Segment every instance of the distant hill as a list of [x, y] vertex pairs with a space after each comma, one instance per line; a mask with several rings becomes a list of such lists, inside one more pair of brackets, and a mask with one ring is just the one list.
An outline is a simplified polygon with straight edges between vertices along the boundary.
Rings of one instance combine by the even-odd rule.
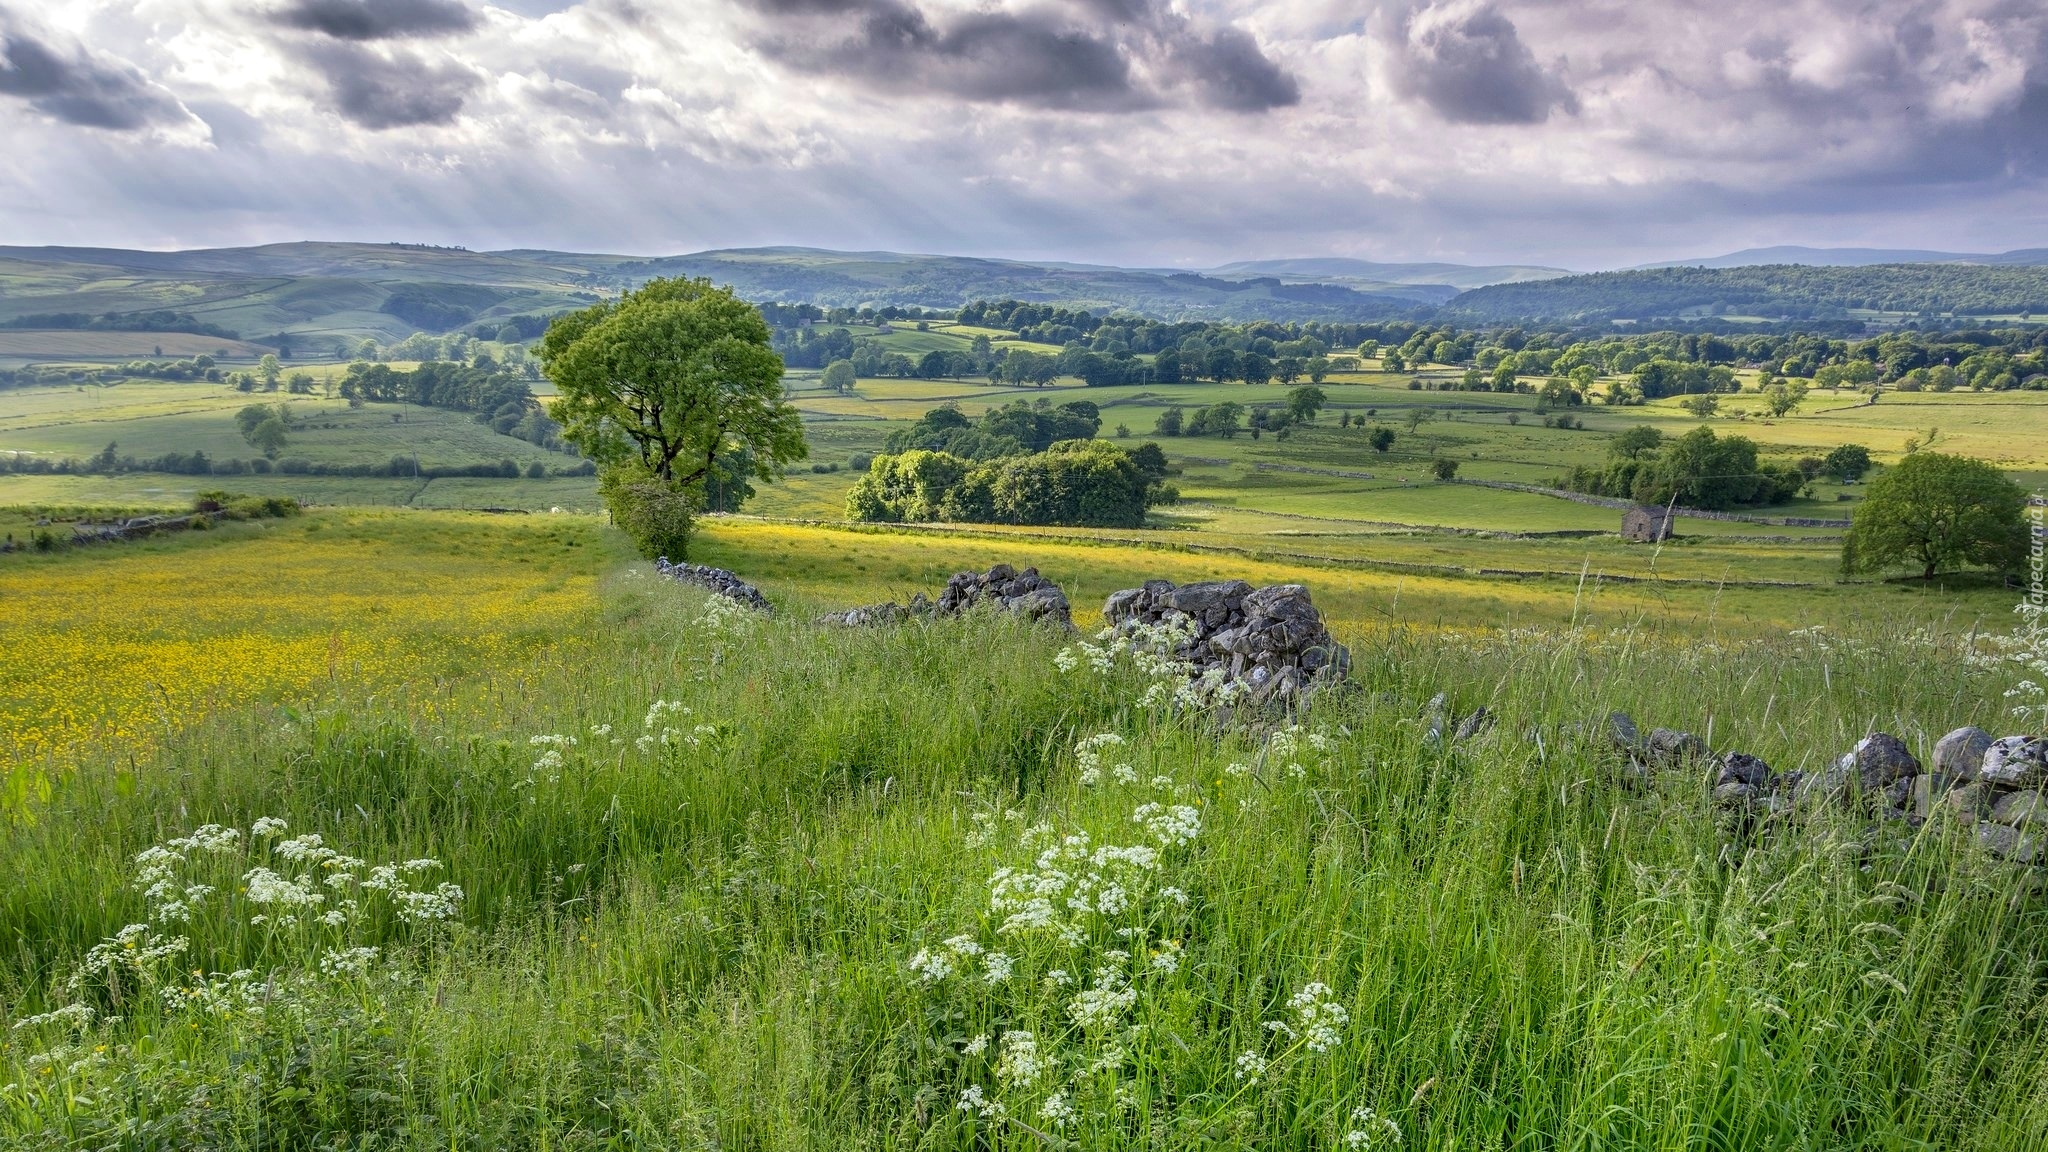
[[[419, 331], [492, 333], [510, 321], [530, 335], [536, 321], [658, 276], [704, 276], [760, 302], [805, 302], [830, 307], [905, 305], [949, 310], [978, 299], [1010, 299], [1171, 320], [1359, 322], [1437, 316], [1464, 323], [1684, 319], [1731, 314], [1781, 319], [1842, 318], [1859, 309], [1987, 315], [2048, 311], [2048, 250], [1985, 255], [1828, 249], [1766, 249], [1720, 259], [1780, 258], [1778, 264], [1709, 268], [1691, 265], [1588, 274], [1534, 265], [1478, 266], [1314, 258], [1242, 261], [1200, 271], [794, 247], [729, 249], [656, 257], [527, 249], [490, 252], [416, 245], [308, 242], [241, 248], [159, 252], [73, 247], [0, 247], [0, 329], [62, 330], [80, 335], [45, 341], [52, 348], [90, 345], [92, 331], [190, 331], [318, 356], [336, 356], [367, 337], [387, 344]], [[1940, 261], [1861, 263], [1872, 255], [1942, 257]]]
[[525, 256], [406, 245], [299, 243], [248, 248], [158, 252], [110, 249], [0, 247], [0, 325], [23, 318], [67, 314], [112, 317], [169, 310], [192, 317], [201, 328], [234, 333], [243, 339], [326, 354], [367, 337], [388, 343], [420, 330], [442, 331], [523, 315], [546, 315], [586, 304], [598, 297], [584, 284], [613, 257], [588, 257], [554, 263]]
[[1044, 263], [952, 256], [776, 247], [721, 250], [614, 264], [592, 279], [619, 288], [656, 276], [705, 276], [758, 300], [803, 301], [828, 306], [910, 306], [951, 309], [978, 299], [1013, 299], [1107, 312], [1126, 311], [1161, 319], [1272, 320], [1372, 320], [1402, 315], [1445, 298], [1439, 290], [1423, 287], [1305, 283], [1276, 276], [1248, 277], [1051, 262]]
[[1541, 266], [1474, 266], [1446, 263], [1382, 263], [1346, 258], [1301, 258], [1241, 261], [1206, 270], [1218, 277], [1271, 276], [1287, 280], [1313, 279], [1343, 284], [1368, 283], [1404, 287], [1433, 285], [1465, 290], [1492, 284], [1556, 278], [1573, 274], [1570, 270]]
[[1837, 267], [1780, 264], [1723, 269], [1676, 267], [1587, 274], [1526, 283], [1490, 285], [1462, 293], [1445, 307], [1445, 317], [1474, 322], [1650, 320], [1732, 315], [1778, 320], [1844, 318], [1859, 310], [1909, 314], [1930, 313], [1969, 316], [2048, 314], [2048, 267], [1922, 263]]
[[1007, 298], [1168, 319], [1357, 321], [1398, 317], [1441, 302], [1455, 292], [1441, 284], [1310, 283], [1297, 276], [1206, 276], [1197, 273], [885, 252], [843, 252], [791, 247], [721, 250], [658, 258], [532, 250], [485, 252], [414, 245], [307, 242], [241, 248], [159, 252], [77, 247], [0, 247], [0, 323], [50, 315], [90, 316], [101, 329], [117, 327], [111, 318], [172, 309], [206, 328], [322, 356], [367, 337], [386, 344], [418, 331], [480, 330], [519, 316], [548, 316], [659, 276], [706, 276], [757, 301], [807, 302], [827, 306], [893, 305], [950, 309], [974, 300]]
[[2025, 249], [1993, 254], [1863, 248], [1820, 248], [1797, 246], [1777, 246], [1747, 249], [1719, 256], [1666, 262], [1639, 266], [1648, 269], [1679, 267], [1725, 268], [1762, 265], [1802, 265], [1824, 267], [1853, 267], [1886, 264], [1947, 263], [2036, 266], [2048, 264], [2048, 248]]

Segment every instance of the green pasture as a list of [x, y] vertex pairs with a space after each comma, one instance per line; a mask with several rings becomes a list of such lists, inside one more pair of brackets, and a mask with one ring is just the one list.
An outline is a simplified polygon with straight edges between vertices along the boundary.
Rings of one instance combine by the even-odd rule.
[[108, 475], [0, 475], [0, 506], [48, 506], [151, 510], [188, 507], [197, 492], [215, 489], [290, 496], [308, 505], [371, 506], [465, 509], [508, 508], [539, 512], [554, 508], [595, 513], [602, 509], [594, 477], [506, 478], [430, 478], [314, 476], [274, 473], [265, 475], [195, 476], [137, 472]]
[[259, 454], [241, 435], [233, 415], [246, 405], [283, 403], [292, 414], [291, 431], [281, 457], [336, 464], [384, 462], [399, 454], [417, 458], [422, 466], [472, 464], [511, 459], [522, 466], [537, 461], [552, 470], [574, 465], [575, 459], [496, 432], [466, 413], [407, 405], [369, 404], [353, 409], [343, 400], [275, 393], [244, 393], [211, 383], [134, 381], [112, 386], [41, 387], [0, 391], [0, 451], [86, 459], [114, 441], [122, 454], [143, 458], [201, 450], [215, 458], [250, 458]]

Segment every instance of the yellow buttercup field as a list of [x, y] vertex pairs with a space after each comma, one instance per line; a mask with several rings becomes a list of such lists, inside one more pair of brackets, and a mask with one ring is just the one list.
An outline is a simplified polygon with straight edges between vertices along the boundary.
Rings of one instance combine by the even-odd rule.
[[499, 666], [556, 638], [593, 605], [599, 574], [611, 559], [594, 520], [570, 516], [402, 515], [379, 511], [323, 510], [294, 519], [230, 525], [213, 532], [43, 555], [0, 556], [0, 759], [11, 765], [66, 758], [86, 744], [150, 745], [195, 718], [255, 701], [296, 699], [330, 683], [377, 688], [429, 684], [436, 678]]

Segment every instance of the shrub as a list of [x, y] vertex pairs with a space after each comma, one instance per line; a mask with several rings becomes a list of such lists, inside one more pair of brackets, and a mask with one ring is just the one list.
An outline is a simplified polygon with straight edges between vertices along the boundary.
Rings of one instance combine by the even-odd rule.
[[1438, 481], [1447, 481], [1455, 478], [1459, 467], [1459, 462], [1454, 459], [1443, 457], [1439, 457], [1431, 461], [1431, 473]]
[[1838, 482], [1846, 483], [1861, 479], [1870, 469], [1872, 462], [1868, 448], [1855, 444], [1845, 444], [1831, 451], [1821, 463], [1823, 471]]
[[647, 558], [665, 557], [676, 562], [685, 559], [697, 509], [690, 494], [639, 469], [621, 465], [602, 472], [599, 489], [615, 524], [631, 538], [639, 552]]

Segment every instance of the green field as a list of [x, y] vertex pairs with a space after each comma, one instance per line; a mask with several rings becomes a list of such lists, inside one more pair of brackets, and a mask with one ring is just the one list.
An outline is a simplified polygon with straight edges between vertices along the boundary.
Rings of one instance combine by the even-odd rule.
[[[214, 460], [251, 459], [261, 454], [241, 436], [233, 415], [247, 404], [286, 404], [293, 421], [281, 459], [320, 465], [384, 464], [401, 456], [425, 468], [490, 464], [509, 459], [522, 470], [537, 463], [552, 474], [577, 467], [579, 460], [494, 431], [466, 413], [407, 405], [371, 404], [352, 409], [345, 401], [283, 394], [247, 394], [215, 384], [134, 380], [114, 386], [35, 387], [0, 390], [0, 451], [54, 459], [85, 459], [114, 443], [121, 455], [142, 459], [201, 450]], [[545, 479], [357, 477], [276, 474], [219, 478], [151, 473], [107, 475], [0, 474], [0, 504], [78, 504], [111, 507], [144, 507], [188, 503], [193, 493], [227, 480], [315, 503], [408, 505], [426, 507], [596, 508], [594, 478], [549, 476]]]

